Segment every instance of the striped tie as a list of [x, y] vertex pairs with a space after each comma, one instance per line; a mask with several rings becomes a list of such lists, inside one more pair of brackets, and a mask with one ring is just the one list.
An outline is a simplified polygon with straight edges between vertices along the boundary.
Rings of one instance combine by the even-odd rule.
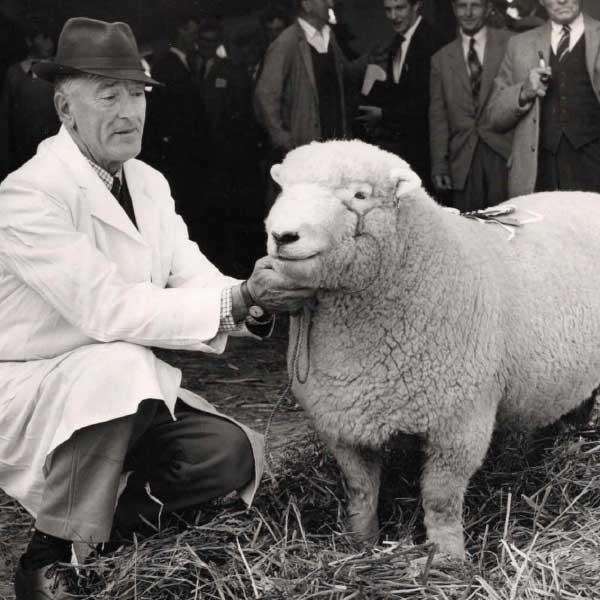
[[569, 52], [570, 42], [570, 26], [567, 24], [563, 25], [561, 36], [558, 45], [556, 55], [560, 63]]
[[478, 103], [481, 84], [482, 70], [482, 66], [475, 48], [475, 39], [471, 36], [467, 59], [470, 76], [472, 95], [476, 105]]

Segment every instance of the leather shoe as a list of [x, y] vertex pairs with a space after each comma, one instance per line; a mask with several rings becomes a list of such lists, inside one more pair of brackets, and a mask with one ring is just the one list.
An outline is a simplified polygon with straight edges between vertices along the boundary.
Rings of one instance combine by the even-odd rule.
[[36, 570], [29, 570], [24, 567], [21, 559], [18, 566], [15, 577], [15, 586], [16, 600], [72, 600], [74, 596], [68, 592], [68, 583], [64, 567], [58, 563], [54, 563]]

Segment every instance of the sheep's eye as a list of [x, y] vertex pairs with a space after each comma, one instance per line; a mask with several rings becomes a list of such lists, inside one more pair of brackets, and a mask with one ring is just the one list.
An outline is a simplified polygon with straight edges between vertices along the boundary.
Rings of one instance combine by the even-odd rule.
[[354, 198], [357, 199], [362, 200], [366, 199], [366, 194], [363, 192], [359, 191], [354, 194]]

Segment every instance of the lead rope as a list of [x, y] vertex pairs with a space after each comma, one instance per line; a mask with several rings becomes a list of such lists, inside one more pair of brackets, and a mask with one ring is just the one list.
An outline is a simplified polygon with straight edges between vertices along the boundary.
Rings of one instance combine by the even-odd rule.
[[[292, 387], [293, 381], [295, 376], [299, 383], [304, 384], [308, 380], [310, 357], [310, 349], [308, 341], [308, 335], [310, 327], [312, 308], [305, 306], [297, 317], [289, 317], [298, 319], [298, 326], [294, 344], [294, 348], [292, 356], [292, 363], [288, 377], [287, 383], [270, 414], [266, 425], [264, 434], [265, 444], [264, 452], [267, 465], [270, 466], [270, 436], [272, 424], [275, 415], [290, 392]], [[304, 374], [300, 375], [300, 356], [302, 349], [302, 341], [306, 332], [306, 368]]]

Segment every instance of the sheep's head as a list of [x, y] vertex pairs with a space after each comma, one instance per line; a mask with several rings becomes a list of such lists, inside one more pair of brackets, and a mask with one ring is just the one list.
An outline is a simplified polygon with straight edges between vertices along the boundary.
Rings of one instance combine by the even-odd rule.
[[352, 282], [360, 287], [360, 268], [369, 268], [379, 253], [379, 244], [389, 243], [385, 238], [395, 228], [395, 210], [402, 199], [421, 187], [420, 180], [407, 163], [395, 155], [363, 142], [347, 141], [314, 142], [291, 151], [282, 163], [272, 166], [271, 176], [283, 188], [266, 221], [269, 255], [277, 260], [278, 268], [304, 285], [328, 288], [346, 286]]

